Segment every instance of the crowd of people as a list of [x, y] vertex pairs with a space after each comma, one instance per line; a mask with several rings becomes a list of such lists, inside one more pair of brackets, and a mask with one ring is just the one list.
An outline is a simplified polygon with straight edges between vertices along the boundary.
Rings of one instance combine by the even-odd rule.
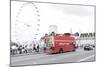
[[[12, 45], [11, 48], [11, 55], [21, 54], [30, 53], [35, 53], [33, 52], [38, 53], [40, 52], [40, 46], [38, 44], [37, 47], [34, 43], [33, 47], [29, 48], [27, 47], [29, 46], [25, 46], [19, 45], [21, 46], [16, 45]], [[46, 51], [46, 47], [43, 48], [44, 52]]]

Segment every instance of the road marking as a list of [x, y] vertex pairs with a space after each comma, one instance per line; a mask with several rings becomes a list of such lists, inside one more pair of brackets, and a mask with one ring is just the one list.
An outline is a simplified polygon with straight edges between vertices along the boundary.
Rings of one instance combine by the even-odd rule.
[[[68, 57], [66, 58], [71, 57], [74, 55], [75, 56], [80, 55], [85, 53], [79, 52], [77, 50], [77, 54], [75, 51], [75, 53], [73, 52], [66, 56], [66, 54], [62, 55], [60, 55], [60, 58], [59, 57], [59, 56], [58, 56], [54, 58], [51, 59], [53, 60], [60, 59], [65, 58]], [[87, 53], [91, 53], [89, 52], [84, 52]], [[62, 57], [63, 58], [61, 58], [61, 57]]]
[[[16, 60], [13, 59], [11, 63], [13, 64], [13, 63], [26, 61], [29, 60], [36, 60], [34, 64], [38, 63], [36, 62], [38, 58], [39, 59], [41, 59], [47, 61], [45, 62], [50, 61], [54, 61], [55, 60], [64, 58], [73, 56], [74, 55], [85, 54], [79, 51], [74, 52], [76, 53], [72, 52], [73, 53], [66, 53], [62, 54], [64, 53], [61, 54], [49, 55], [42, 54], [34, 55], [26, 57], [23, 59], [19, 58], [21, 59], [19, 60], [20, 59]], [[51, 57], [46, 59], [45, 60], [46, 57]], [[90, 52], [86, 52], [84, 53], [88, 53]], [[65, 55], [67, 54], [67, 56]], [[53, 58], [54, 57], [56, 58]], [[60, 57], [60, 58], [59, 59], [59, 57]], [[39, 61], [40, 61], [41, 60], [39, 60]]]
[[[50, 57], [52, 58], [43, 59], [46, 60], [42, 62], [45, 62], [54, 61], [58, 59], [61, 60], [63, 58], [68, 58], [73, 56], [74, 54], [76, 56], [84, 53], [75, 53], [77, 54], [73, 53], [75, 54], [72, 53], [71, 54], [66, 56], [65, 54], [58, 56], [60, 55], [56, 56], [54, 57], [56, 58]], [[86, 53], [88, 53], [87, 51]], [[76, 62], [77, 62], [77, 61], [76, 60]]]
[[29, 60], [33, 59], [37, 57], [40, 58], [45, 56], [43, 55], [39, 55], [41, 56], [35, 55], [30, 55], [32, 56], [27, 56], [23, 59], [21, 59], [15, 60], [15, 58], [11, 60], [11, 63], [15, 63], [16, 62]]
[[91, 55], [93, 56], [89, 56], [80, 60], [79, 61], [79, 62], [84, 61], [95, 56], [96, 55]]

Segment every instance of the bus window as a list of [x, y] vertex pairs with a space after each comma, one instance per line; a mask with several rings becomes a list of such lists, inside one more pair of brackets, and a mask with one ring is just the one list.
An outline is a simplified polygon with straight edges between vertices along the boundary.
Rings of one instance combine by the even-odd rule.
[[58, 44], [62, 45], [70, 45], [70, 43], [66, 42], [62, 42]]

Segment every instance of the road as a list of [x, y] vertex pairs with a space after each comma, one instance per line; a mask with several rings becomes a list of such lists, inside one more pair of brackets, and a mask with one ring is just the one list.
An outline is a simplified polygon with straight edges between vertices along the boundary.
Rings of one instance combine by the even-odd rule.
[[11, 57], [11, 66], [27, 65], [37, 65], [40, 64], [38, 65], [43, 64], [50, 64], [54, 63], [52, 64], [57, 63], [65, 63], [69, 62], [67, 63], [71, 62], [75, 62], [88, 61], [95, 61], [95, 51], [94, 50], [86, 51], [85, 51], [81, 49], [78, 49], [74, 52], [70, 52], [59, 54], [48, 55], [44, 53], [40, 54], [36, 54], [32, 55], [34, 54], [29, 55], [25, 55], [21, 56]]

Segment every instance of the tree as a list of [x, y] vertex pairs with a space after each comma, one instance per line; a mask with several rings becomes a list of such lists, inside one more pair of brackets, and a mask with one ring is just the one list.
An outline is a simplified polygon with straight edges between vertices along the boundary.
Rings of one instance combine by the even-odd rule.
[[93, 34], [93, 37], [95, 37], [95, 31]]
[[18, 48], [18, 44], [14, 42], [11, 42], [11, 46], [17, 46]]
[[89, 37], [93, 37], [93, 34], [91, 33], [89, 33]]
[[75, 36], [79, 36], [79, 33], [77, 32], [76, 31]]
[[84, 37], [88, 37], [88, 33], [84, 33]]
[[80, 37], [85, 37], [84, 34], [85, 33], [81, 33]]

